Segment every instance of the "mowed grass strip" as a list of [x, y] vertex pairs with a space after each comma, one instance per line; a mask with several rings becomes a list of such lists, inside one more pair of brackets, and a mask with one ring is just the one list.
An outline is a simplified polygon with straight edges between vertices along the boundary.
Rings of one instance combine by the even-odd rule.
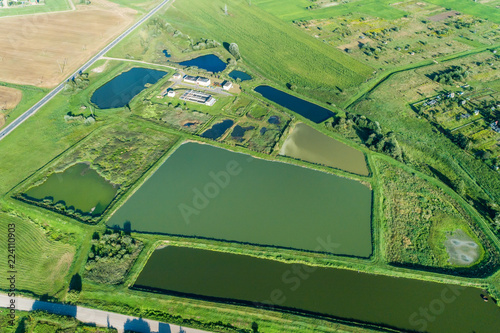
[[389, 20], [392, 20], [403, 17], [407, 13], [390, 5], [396, 1], [388, 0], [353, 0], [347, 3], [342, 3], [339, 1], [337, 5], [326, 6], [322, 8], [318, 8], [313, 10], [306, 9], [315, 3], [308, 0], [254, 0], [253, 3], [270, 13], [286, 21], [320, 19], [335, 17], [352, 13], [356, 13], [378, 17]]
[[[261, 9], [244, 1], [232, 0], [225, 1], [219, 0], [212, 1], [196, 0], [177, 0], [171, 8], [165, 14], [166, 19], [185, 33], [191, 36], [203, 36], [215, 39], [222, 43], [237, 43], [243, 59], [270, 79], [282, 84], [289, 83], [306, 88], [343, 89], [359, 85], [372, 73], [373, 69], [349, 57], [338, 50], [334, 50], [321, 42], [312, 38], [298, 29]], [[224, 14], [224, 7], [227, 3], [228, 15]]]
[[0, 289], [7, 290], [10, 284], [7, 279], [9, 270], [7, 261], [8, 247], [7, 239], [9, 224], [15, 224], [15, 256], [16, 290], [28, 290], [40, 295], [46, 293], [51, 294], [62, 287], [65, 279], [74, 257], [75, 253], [75, 247], [67, 244], [49, 239], [42, 229], [30, 221], [20, 218], [7, 215], [2, 213], [0, 216], [0, 233], [4, 238], [0, 243], [0, 253], [6, 258], [0, 262]]

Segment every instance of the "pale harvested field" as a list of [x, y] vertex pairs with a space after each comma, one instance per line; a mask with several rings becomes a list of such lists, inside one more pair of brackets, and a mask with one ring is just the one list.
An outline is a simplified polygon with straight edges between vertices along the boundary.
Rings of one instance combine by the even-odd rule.
[[102, 0], [98, 0], [87, 6], [79, 6], [76, 11], [69, 12], [5, 18], [0, 19], [0, 29], [4, 34], [8, 31], [8, 37], [0, 38], [0, 81], [51, 88], [55, 86], [76, 70], [87, 60], [126, 29], [134, 20], [136, 11]]
[[20, 102], [22, 97], [22, 93], [20, 90], [13, 88], [2, 86], [0, 86], [0, 110], [7, 110], [15, 108], [19, 102]]

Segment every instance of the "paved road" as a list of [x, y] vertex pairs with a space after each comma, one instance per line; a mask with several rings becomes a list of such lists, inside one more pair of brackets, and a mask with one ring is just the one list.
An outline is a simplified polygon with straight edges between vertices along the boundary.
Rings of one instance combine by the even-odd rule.
[[[153, 9], [132, 26], [129, 28], [113, 41], [109, 44], [69, 77], [70, 79], [80, 72], [84, 71], [94, 64], [97, 60], [132, 32], [139, 26], [153, 15], [165, 5], [174, 0], [164, 0], [163, 2]], [[1, 140], [18, 126], [35, 113], [45, 104], [60, 92], [64, 87], [66, 81], [64, 81], [50, 92], [37, 103], [0, 131], [0, 140]]]
[[[72, 316], [82, 322], [103, 327], [112, 327], [117, 329], [119, 333], [124, 332], [125, 329], [140, 333], [210, 333], [210, 332], [193, 329], [146, 319], [139, 318], [120, 314], [76, 306], [38, 301], [29, 298], [21, 297], [15, 298], [17, 310], [25, 311], [42, 310], [56, 314]], [[8, 308], [11, 299], [4, 294], [0, 294], [0, 307]]]

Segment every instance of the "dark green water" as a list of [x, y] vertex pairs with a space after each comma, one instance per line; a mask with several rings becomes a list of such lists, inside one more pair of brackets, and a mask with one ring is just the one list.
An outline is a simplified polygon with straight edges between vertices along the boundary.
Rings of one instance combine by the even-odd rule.
[[[181, 146], [127, 202], [115, 212], [108, 222], [109, 227], [115, 225], [137, 231], [200, 237], [254, 244], [368, 257], [371, 253], [371, 189], [356, 181], [293, 165], [256, 159], [248, 155], [232, 152], [204, 144], [188, 143]], [[324, 245], [327, 240], [334, 244]]]
[[353, 271], [330, 268], [320, 268], [295, 264], [287, 264], [275, 261], [245, 256], [205, 250], [169, 246], [154, 252], [135, 283], [135, 287], [156, 289], [176, 294], [189, 295], [221, 300], [235, 300], [247, 305], [265, 304], [271, 307], [291, 309], [306, 313], [313, 313], [360, 322], [376, 324], [408, 331], [449, 332], [458, 333], [463, 332], [491, 333], [500, 331], [500, 308], [491, 300], [485, 303], [480, 295], [485, 292], [478, 289], [408, 279], [366, 274]]
[[90, 213], [92, 210], [92, 215], [100, 215], [107, 207], [116, 195], [117, 189], [86, 164], [80, 163], [67, 168], [64, 172], [51, 174], [45, 182], [27, 191], [25, 195], [33, 199], [42, 200], [48, 197], [52, 197], [54, 203], [62, 201], [66, 207], [74, 207], [75, 210], [79, 210], [84, 213]]
[[303, 123], [298, 123], [286, 140], [281, 149], [280, 154], [307, 161], [337, 168], [361, 175], [367, 175], [369, 174], [364, 155], [362, 152], [332, 138], [327, 136]]

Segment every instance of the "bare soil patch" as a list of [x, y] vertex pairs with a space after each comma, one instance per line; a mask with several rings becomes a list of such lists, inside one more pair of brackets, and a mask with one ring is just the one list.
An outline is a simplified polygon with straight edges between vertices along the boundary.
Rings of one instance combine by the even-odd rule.
[[101, 49], [134, 21], [135, 10], [124, 8], [104, 0], [99, 0], [88, 6], [78, 6], [78, 10], [69, 12], [6, 18], [0, 20], [0, 31], [6, 32], [6, 38], [0, 39], [0, 81], [31, 85], [50, 88], [55, 86], [72, 73], [87, 60]]
[[430, 17], [427, 19], [434, 22], [436, 22], [452, 17], [459, 15], [461, 13], [453, 10], [451, 11], [444, 12]]
[[[0, 110], [7, 110], [15, 108], [22, 98], [22, 92], [19, 90], [14, 88], [2, 86], [0, 86]], [[0, 121], [0, 125], [2, 121], [2, 119], [1, 118]]]

